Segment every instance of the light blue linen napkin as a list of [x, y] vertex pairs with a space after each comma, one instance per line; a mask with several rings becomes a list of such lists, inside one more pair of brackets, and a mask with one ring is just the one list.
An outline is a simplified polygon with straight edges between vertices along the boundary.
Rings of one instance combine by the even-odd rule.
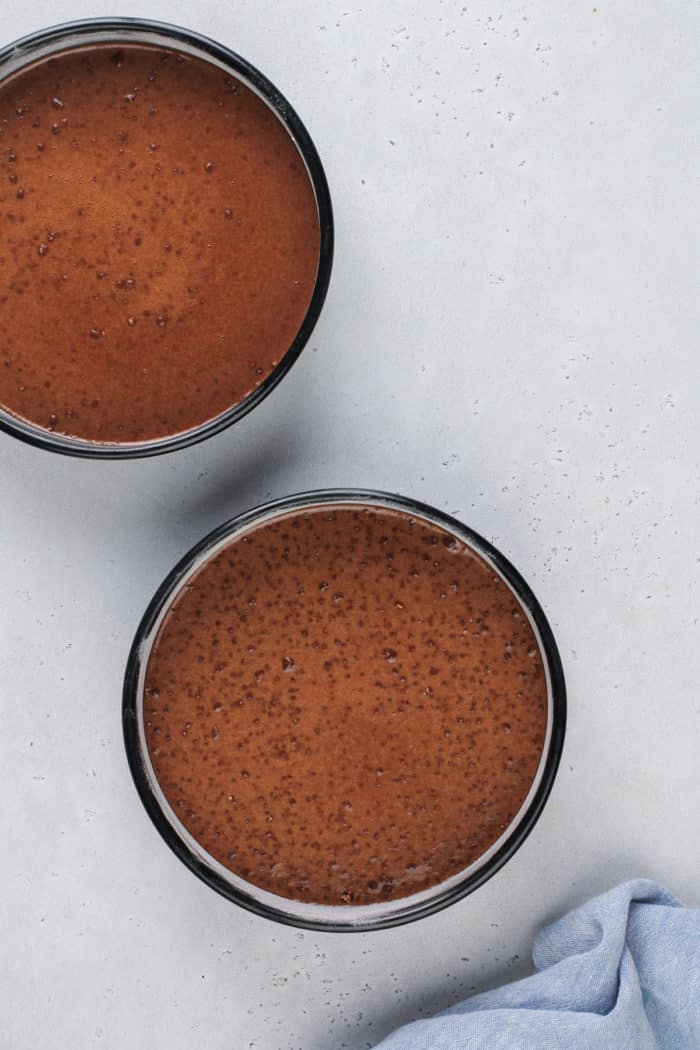
[[532, 952], [536, 973], [522, 981], [472, 997], [436, 1017], [411, 1023], [381, 1042], [375, 1050], [700, 1050], [700, 910], [685, 909], [665, 889], [645, 879], [624, 884], [590, 901], [539, 932]]

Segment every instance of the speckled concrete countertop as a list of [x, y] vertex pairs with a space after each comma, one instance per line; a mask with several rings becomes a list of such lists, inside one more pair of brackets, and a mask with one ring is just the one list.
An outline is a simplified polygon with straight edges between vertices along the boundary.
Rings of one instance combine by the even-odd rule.
[[[238, 4], [123, 1], [121, 11], [180, 23], [221, 39], [267, 72], [300, 111], [324, 159], [336, 209], [337, 255], [331, 294], [311, 344], [280, 388], [245, 422], [201, 446], [156, 461], [103, 464], [66, 460], [0, 437], [3, 496], [0, 513], [3, 840], [0, 904], [0, 1029], [6, 1050], [86, 1047], [147, 1050], [362, 1050], [403, 1021], [525, 972], [533, 931], [546, 920], [622, 878], [642, 873], [660, 880], [688, 902], [698, 904], [697, 765], [700, 594], [697, 250], [700, 99], [696, 87], [700, 9], [680, 0], [634, 7], [524, 3], [331, 4], [242, 0]], [[497, 544], [530, 580], [551, 619], [564, 659], [570, 694], [569, 733], [560, 775], [543, 817], [521, 851], [487, 886], [447, 911], [413, 926], [373, 935], [336, 936], [301, 933], [249, 916], [199, 884], [161, 843], [132, 788], [119, 731], [121, 678], [130, 640], [147, 601], [173, 562], [212, 526], [265, 498], [329, 484], [394, 489], [452, 511]], [[113, 13], [113, 3], [39, 2], [3, 12], [3, 41], [68, 18]]]

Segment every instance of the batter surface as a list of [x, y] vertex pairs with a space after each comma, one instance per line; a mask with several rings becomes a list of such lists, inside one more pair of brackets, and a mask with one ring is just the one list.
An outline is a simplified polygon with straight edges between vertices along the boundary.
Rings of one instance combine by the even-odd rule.
[[258, 97], [224, 71], [204, 61], [153, 48], [104, 46], [80, 49], [34, 64], [0, 84], [0, 406], [45, 429], [97, 442], [116, 443], [157, 439], [194, 428], [241, 401], [266, 379], [290, 347], [303, 320], [313, 292], [319, 257], [319, 227], [314, 192], [303, 162], [285, 128]]
[[213, 857], [251, 882], [285, 897], [327, 904], [364, 904], [407, 896], [454, 875], [482, 855], [515, 817], [531, 786], [542, 754], [547, 718], [547, 688], [539, 647], [520, 605], [502, 579], [459, 539], [428, 522], [393, 510], [336, 504], [278, 516], [232, 540], [190, 579], [161, 624], [146, 672], [144, 714], [149, 753], [160, 785], [180, 820]]

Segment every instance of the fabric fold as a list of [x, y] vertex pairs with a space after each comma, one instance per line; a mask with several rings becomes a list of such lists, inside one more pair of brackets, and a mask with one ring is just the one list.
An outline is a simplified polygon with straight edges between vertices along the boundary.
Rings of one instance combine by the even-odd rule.
[[684, 908], [666, 889], [649, 880], [634, 880], [592, 899], [540, 931], [533, 945], [534, 974], [524, 980], [474, 996], [431, 1019], [413, 1022], [384, 1039], [375, 1050], [556, 1050], [700, 1050], [700, 910]]

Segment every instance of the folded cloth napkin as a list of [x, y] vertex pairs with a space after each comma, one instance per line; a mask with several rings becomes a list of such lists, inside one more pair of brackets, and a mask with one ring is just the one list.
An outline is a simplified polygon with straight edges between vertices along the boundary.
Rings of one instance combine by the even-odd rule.
[[541, 931], [534, 941], [533, 956], [536, 974], [516, 983], [472, 997], [436, 1017], [411, 1023], [381, 1042], [375, 1050], [700, 1050], [700, 910], [685, 909], [667, 891], [651, 881], [637, 880], [623, 884], [585, 904]]

